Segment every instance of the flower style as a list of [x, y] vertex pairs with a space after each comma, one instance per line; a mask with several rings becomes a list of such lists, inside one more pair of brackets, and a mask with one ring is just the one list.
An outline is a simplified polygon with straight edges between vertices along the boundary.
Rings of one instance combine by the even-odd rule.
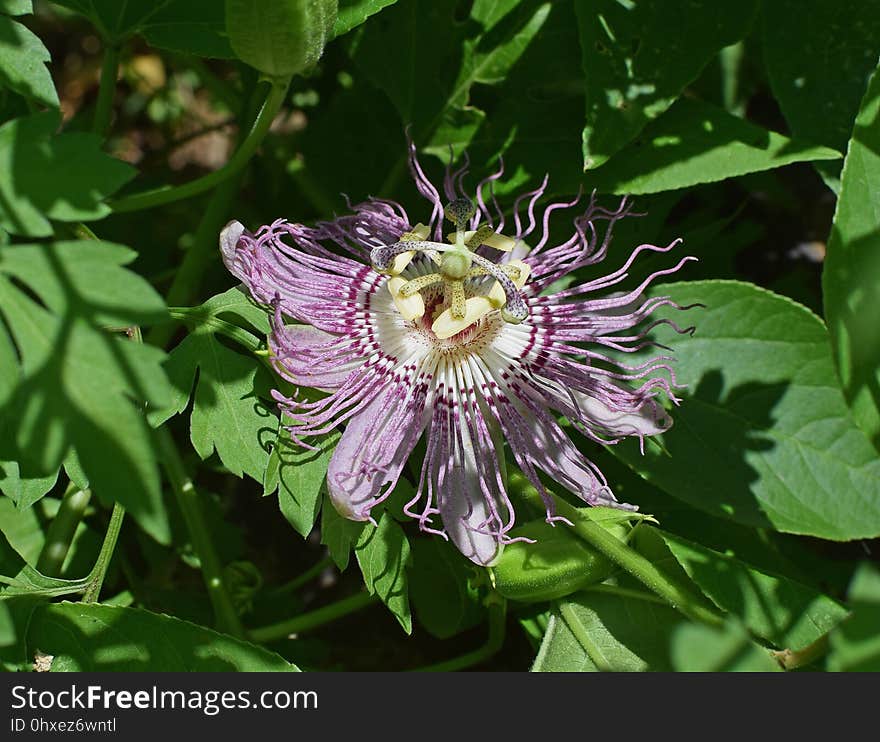
[[220, 239], [225, 266], [246, 285], [255, 300], [274, 307], [269, 347], [274, 368], [290, 383], [329, 392], [315, 402], [274, 393], [294, 442], [310, 448], [309, 439], [346, 426], [328, 466], [327, 485], [332, 504], [347, 518], [363, 522], [391, 494], [416, 444], [425, 433], [425, 451], [416, 493], [403, 509], [423, 530], [450, 538], [466, 557], [481, 565], [491, 564], [510, 537], [516, 515], [503, 478], [504, 438], [519, 468], [543, 496], [549, 523], [559, 520], [538, 470], [588, 503], [636, 509], [617, 502], [601, 472], [576, 448], [555, 417], [562, 415], [587, 438], [607, 445], [628, 436], [643, 438], [665, 431], [672, 422], [657, 400], [665, 398], [677, 403], [669, 356], [659, 355], [634, 366], [623, 365], [604, 350], [633, 352], [654, 344], [646, 338], [659, 319], [637, 329], [658, 307], [675, 304], [667, 297], [645, 298], [643, 291], [658, 277], [675, 272], [691, 257], [682, 258], [675, 267], [655, 272], [630, 292], [613, 292], [640, 252], [666, 252], [677, 246], [639, 245], [619, 270], [562, 288], [562, 278], [605, 259], [614, 224], [631, 212], [626, 198], [612, 212], [599, 207], [593, 199], [573, 220], [573, 234], [561, 244], [551, 245], [551, 215], [576, 207], [581, 199], [547, 205], [539, 218], [536, 208], [548, 181], [515, 200], [509, 237], [492, 188], [504, 167], [479, 183], [472, 201], [462, 188], [468, 165], [446, 173], [442, 195], [424, 174], [411, 144], [409, 164], [416, 186], [431, 210], [427, 224], [413, 222], [401, 205], [374, 197], [353, 207], [353, 213], [310, 227], [279, 220], [250, 234], [238, 221], [228, 224]]

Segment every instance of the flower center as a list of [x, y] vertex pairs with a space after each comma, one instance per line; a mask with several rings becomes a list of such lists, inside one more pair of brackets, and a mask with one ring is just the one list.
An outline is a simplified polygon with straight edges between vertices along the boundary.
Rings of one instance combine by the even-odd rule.
[[[476, 323], [490, 312], [499, 311], [503, 321], [518, 324], [528, 316], [528, 306], [520, 291], [528, 278], [529, 266], [517, 259], [500, 265], [474, 252], [481, 244], [506, 252], [512, 250], [517, 241], [498, 233], [486, 224], [475, 230], [467, 229], [475, 213], [473, 203], [466, 199], [457, 199], [447, 204], [445, 217], [455, 225], [455, 232], [447, 235], [448, 245], [427, 240], [430, 229], [422, 224], [402, 235], [396, 243], [374, 248], [370, 256], [375, 271], [389, 275], [387, 285], [398, 311], [406, 320], [418, 320], [426, 314], [425, 298], [421, 293], [430, 288], [433, 294], [439, 288], [447, 306], [432, 320], [431, 330], [438, 339], [450, 338]], [[425, 256], [437, 266], [437, 270], [408, 278], [403, 275], [417, 253]], [[485, 292], [487, 276], [495, 279]]]

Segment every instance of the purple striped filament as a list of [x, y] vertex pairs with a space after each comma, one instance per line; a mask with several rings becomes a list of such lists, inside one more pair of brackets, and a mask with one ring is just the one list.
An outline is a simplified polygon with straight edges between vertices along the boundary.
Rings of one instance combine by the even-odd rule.
[[[556, 281], [606, 258], [614, 225], [632, 211], [625, 198], [611, 211], [580, 198], [537, 208], [548, 182], [519, 197], [507, 222], [492, 193], [492, 183], [502, 176], [503, 167], [479, 184], [472, 199], [462, 188], [467, 166], [445, 176], [442, 194], [425, 175], [411, 147], [410, 168], [431, 213], [425, 224], [413, 222], [400, 204], [374, 198], [352, 207], [353, 213], [310, 227], [279, 220], [252, 233], [232, 221], [220, 236], [224, 262], [257, 301], [273, 307], [270, 353], [275, 370], [291, 384], [325, 391], [327, 395], [309, 402], [274, 392], [291, 439], [302, 447], [344, 425], [343, 433], [328, 465], [327, 488], [334, 506], [344, 517], [363, 522], [394, 490], [417, 443], [424, 437], [424, 459], [415, 463], [416, 493], [403, 509], [425, 531], [451, 539], [466, 557], [481, 565], [491, 564], [511, 537], [516, 514], [503, 477], [505, 439], [515, 463], [543, 497], [549, 522], [560, 520], [539, 475], [540, 471], [587, 503], [636, 509], [616, 500], [600, 470], [578, 450], [558, 421], [559, 415], [590, 440], [604, 444], [658, 434], [672, 425], [662, 400], [678, 403], [670, 355], [657, 355], [630, 365], [619, 362], [620, 354], [654, 347], [647, 335], [658, 323], [675, 324], [649, 318], [658, 307], [675, 306], [667, 296], [645, 297], [645, 289], [658, 278], [676, 272], [690, 257], [654, 273], [628, 292], [617, 289], [640, 253], [670, 251], [678, 244], [637, 246], [617, 270], [555, 291]], [[572, 235], [560, 244], [551, 244], [550, 220], [568, 214]]]

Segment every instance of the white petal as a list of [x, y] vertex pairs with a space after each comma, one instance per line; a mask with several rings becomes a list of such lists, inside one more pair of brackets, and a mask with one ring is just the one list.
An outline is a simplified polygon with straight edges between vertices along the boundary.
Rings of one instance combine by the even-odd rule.
[[219, 239], [220, 248], [223, 259], [227, 267], [231, 266], [235, 253], [238, 241], [241, 236], [245, 231], [244, 225], [235, 220], [231, 220], [223, 229], [220, 234]]
[[663, 408], [654, 401], [650, 399], [644, 402], [636, 412], [623, 412], [612, 409], [598, 399], [581, 393], [575, 393], [578, 405], [585, 417], [601, 428], [615, 435], [622, 436], [634, 435], [649, 436], [660, 434], [671, 427], [673, 421]]

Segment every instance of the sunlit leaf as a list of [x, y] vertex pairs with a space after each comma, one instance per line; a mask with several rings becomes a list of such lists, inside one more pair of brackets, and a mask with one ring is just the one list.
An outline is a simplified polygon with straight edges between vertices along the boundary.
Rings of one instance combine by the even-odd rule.
[[828, 660], [829, 669], [837, 671], [872, 672], [880, 671], [880, 634], [877, 629], [880, 624], [880, 573], [875, 566], [866, 563], [860, 567], [852, 581], [847, 598], [853, 610], [852, 616], [833, 632], [830, 638], [831, 651]]
[[850, 142], [842, 177], [842, 185], [829, 241], [823, 277], [824, 306], [833, 353], [844, 391], [856, 422], [880, 451], [880, 334], [877, 330], [877, 319], [880, 315], [880, 208], [877, 197], [880, 186], [880, 73], [875, 73], [862, 104]]
[[406, 568], [410, 553], [409, 543], [401, 527], [389, 513], [385, 513], [376, 527], [371, 525], [364, 528], [355, 547], [355, 553], [363, 575], [365, 584], [370, 593], [378, 596], [395, 616], [406, 632], [410, 633], [412, 629], [408, 590], [408, 577]]
[[323, 506], [321, 510], [321, 543], [327, 546], [329, 554], [340, 571], [344, 571], [349, 563], [351, 550], [358, 541], [366, 526], [365, 523], [348, 520], [339, 515], [328, 496], [325, 496]]
[[105, 671], [110, 672], [150, 671], [157, 672], [206, 672], [229, 671], [294, 672], [299, 669], [272, 652], [246, 642], [179, 619], [136, 608], [62, 602], [41, 607], [34, 612], [27, 632], [27, 644], [31, 653], [38, 651], [53, 657], [51, 672]]
[[335, 435], [326, 436], [314, 443], [318, 451], [298, 447], [289, 440], [286, 431], [280, 429], [278, 439], [272, 450], [267, 471], [274, 469], [277, 473], [272, 482], [264, 487], [264, 494], [272, 494], [277, 488], [280, 511], [299, 534], [305, 538], [312, 530], [321, 505], [321, 495], [329, 461], [339, 437]]
[[[0, 308], [20, 354], [21, 384], [0, 413], [0, 451], [0, 458], [27, 464], [28, 476], [48, 475], [56, 471], [72, 447], [97, 496], [109, 504], [118, 499], [157, 540], [167, 541], [168, 526], [160, 491], [157, 463], [150, 430], [143, 412], [144, 404], [165, 406], [170, 389], [160, 364], [165, 354], [156, 348], [134, 343], [119, 332], [124, 327], [161, 321], [165, 316], [163, 301], [143, 279], [122, 267], [136, 255], [120, 245], [88, 241], [0, 247]], [[21, 290], [10, 278], [27, 285], [28, 292]]]
[[614, 156], [607, 166], [586, 174], [587, 186], [603, 192], [625, 194], [652, 193], [717, 181], [749, 173], [773, 169], [796, 162], [840, 159], [840, 153], [825, 147], [801, 143], [738, 118], [712, 105], [693, 99], [682, 99], [676, 102], [666, 113], [646, 127], [638, 137]]
[[340, 0], [337, 18], [332, 33], [333, 38], [347, 33], [363, 23], [369, 18], [387, 7], [394, 4], [398, 0]]
[[21, 15], [33, 13], [32, 4], [32, 0], [0, 0], [0, 13], [11, 15]]
[[671, 607], [653, 601], [650, 596], [645, 600], [611, 594], [586, 591], [557, 602], [540, 649], [532, 668], [532, 672], [587, 672], [606, 671], [625, 672], [669, 670], [668, 645], [672, 631], [686, 620]]
[[679, 672], [781, 672], [781, 667], [772, 657], [769, 652], [752, 641], [743, 627], [733, 622], [729, 622], [719, 629], [702, 625], [690, 624], [679, 626], [672, 636], [670, 650], [672, 669]]
[[240, 477], [245, 474], [262, 483], [269, 456], [268, 445], [277, 428], [277, 419], [270, 405], [257, 394], [256, 376], [265, 372], [254, 358], [250, 358], [226, 347], [204, 326], [187, 336], [169, 355], [165, 367], [175, 391], [170, 405], [157, 412], [151, 419], [156, 425], [186, 409], [192, 395], [193, 407], [190, 422], [190, 435], [193, 446], [204, 460], [216, 451], [228, 471]]
[[54, 135], [59, 123], [58, 113], [47, 112], [7, 122], [0, 129], [0, 226], [14, 234], [41, 237], [53, 235], [50, 219], [69, 222], [99, 219], [111, 212], [102, 200], [117, 190], [136, 173], [132, 167], [100, 151], [100, 138], [87, 133], [68, 133]]
[[671, 495], [711, 514], [752, 525], [839, 540], [880, 535], [880, 461], [864, 433], [855, 425], [838, 386], [824, 325], [816, 316], [797, 303], [749, 284], [729, 281], [702, 281], [664, 285], [657, 290], [683, 306], [702, 302], [706, 309], [694, 309], [685, 314], [673, 310], [657, 313], [698, 328], [692, 338], [658, 327], [657, 340], [675, 349], [677, 382], [683, 386], [681, 406], [670, 411], [675, 424], [662, 437], [664, 451], [648, 443], [643, 457], [636, 443], [624, 442], [610, 450]]
[[807, 646], [829, 631], [847, 615], [847, 610], [838, 602], [819, 592], [782, 576], [758, 570], [739, 560], [668, 533], [662, 533], [663, 537], [673, 554], [688, 574], [713, 601], [717, 606], [740, 618], [746, 628], [781, 648], [797, 650]]
[[586, 124], [583, 131], [584, 170], [598, 167], [636, 136], [647, 123], [661, 114], [678, 98], [685, 86], [692, 82], [711, 58], [723, 48], [742, 38], [750, 28], [757, 4], [755, 0], [640, 0], [636, 2], [620, 2], [616, 0], [600, 0], [590, 3], [573, 3], [577, 11], [586, 87]]
[[4, 15], [0, 15], [0, 83], [40, 104], [57, 108], [59, 104], [58, 97], [53, 81], [46, 64], [50, 59], [50, 54], [39, 38], [23, 25]]

